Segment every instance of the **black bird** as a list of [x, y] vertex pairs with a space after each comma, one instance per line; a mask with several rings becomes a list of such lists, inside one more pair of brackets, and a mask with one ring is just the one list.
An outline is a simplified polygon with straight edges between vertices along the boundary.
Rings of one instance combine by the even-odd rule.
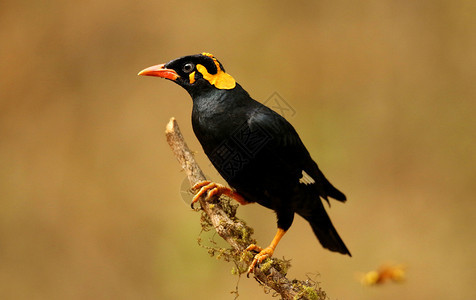
[[212, 55], [208, 53], [179, 57], [167, 63], [150, 67], [141, 71], [138, 75], [156, 76], [172, 80], [186, 90], [191, 96], [193, 101], [192, 120], [193, 130], [209, 159], [231, 188], [207, 181], [198, 184], [193, 188], [200, 191], [195, 195], [192, 206], [204, 192], [209, 197], [218, 194], [227, 194], [242, 204], [246, 204], [255, 202], [275, 211], [277, 216], [277, 233], [269, 246], [263, 249], [255, 245], [251, 245], [246, 249], [259, 251], [249, 268], [250, 273], [258, 263], [272, 255], [281, 238], [290, 227], [296, 213], [308, 221], [318, 239], [324, 248], [352, 256], [335, 229], [323, 205], [321, 198], [329, 202], [328, 196], [344, 203], [347, 197], [328, 181], [311, 157], [293, 126], [277, 113], [253, 99], [249, 95], [224, 69], [221, 63]]

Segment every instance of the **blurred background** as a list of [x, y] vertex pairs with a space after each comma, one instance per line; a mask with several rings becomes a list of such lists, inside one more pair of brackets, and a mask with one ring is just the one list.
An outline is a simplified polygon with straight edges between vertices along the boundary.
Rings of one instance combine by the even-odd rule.
[[[305, 279], [307, 275], [316, 280], [332, 299], [475, 299], [476, 249], [475, 206], [476, 146], [476, 67], [475, 2], [466, 0], [444, 1], [243, 1], [227, 4], [217, 1], [18, 1], [4, 0], [0, 6], [0, 297], [4, 299], [232, 299], [238, 278], [229, 272], [234, 265], [208, 257], [207, 251], [197, 245], [200, 217], [183, 202], [180, 188], [185, 177], [162, 135], [170, 117], [176, 117], [189, 144], [205, 172], [219, 181], [190, 128], [191, 99], [184, 90], [168, 81], [135, 75], [143, 68], [181, 56], [206, 51], [215, 54], [229, 72], [256, 99], [264, 103], [276, 91], [295, 112], [289, 119], [326, 175], [349, 199], [345, 205], [334, 201], [327, 211], [353, 255], [352, 259], [321, 248], [307, 223], [299, 217], [274, 254], [292, 260], [289, 278]], [[256, 205], [239, 208], [238, 215], [254, 227], [259, 244], [267, 245], [276, 231], [274, 212]], [[392, 262], [406, 265], [406, 281], [374, 287], [363, 287], [358, 275]], [[240, 278], [239, 289], [240, 299], [271, 299], [253, 279]]]

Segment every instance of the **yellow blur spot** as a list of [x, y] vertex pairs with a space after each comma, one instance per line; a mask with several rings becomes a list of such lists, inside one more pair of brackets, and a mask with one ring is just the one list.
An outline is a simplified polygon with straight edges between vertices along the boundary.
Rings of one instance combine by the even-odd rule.
[[361, 281], [362, 285], [372, 285], [376, 284], [379, 278], [379, 275], [377, 271], [370, 271], [362, 276]]
[[191, 73], [190, 72], [189, 79], [189, 80], [192, 85], [195, 81], [195, 71]]
[[362, 285], [369, 286], [380, 285], [388, 281], [401, 282], [405, 279], [405, 265], [381, 265], [377, 270], [371, 271], [361, 275], [360, 280]]

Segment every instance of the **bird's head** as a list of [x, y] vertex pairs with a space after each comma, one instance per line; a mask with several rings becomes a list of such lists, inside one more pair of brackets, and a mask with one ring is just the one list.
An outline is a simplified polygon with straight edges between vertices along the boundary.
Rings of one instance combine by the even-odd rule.
[[155, 65], [140, 71], [137, 75], [156, 76], [171, 80], [183, 87], [192, 95], [198, 92], [204, 92], [215, 89], [223, 90], [227, 90], [235, 88], [236, 82], [233, 77], [226, 73], [221, 63], [210, 53], [200, 53], [202, 54], [190, 55], [175, 59], [165, 64]]

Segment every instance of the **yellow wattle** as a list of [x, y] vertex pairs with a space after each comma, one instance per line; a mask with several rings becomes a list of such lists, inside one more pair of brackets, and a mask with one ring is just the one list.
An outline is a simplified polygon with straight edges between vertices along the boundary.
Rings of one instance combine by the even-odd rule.
[[230, 75], [224, 72], [219, 68], [218, 63], [217, 66], [218, 71], [216, 74], [212, 74], [208, 73], [207, 68], [202, 65], [198, 64], [196, 67], [198, 72], [200, 72], [207, 81], [214, 86], [219, 89], [232, 89], [236, 86], [236, 82], [234, 78]]
[[210, 53], [206, 52], [202, 52], [201, 54], [205, 56], [207, 56], [211, 58], [214, 58], [214, 55]]

